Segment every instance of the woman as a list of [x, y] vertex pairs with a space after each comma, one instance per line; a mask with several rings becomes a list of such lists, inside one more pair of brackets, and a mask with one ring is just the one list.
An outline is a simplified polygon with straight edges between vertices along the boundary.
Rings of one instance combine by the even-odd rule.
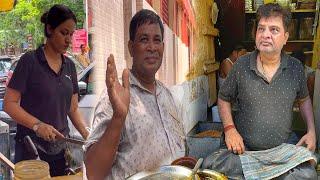
[[72, 122], [85, 140], [89, 134], [84, 125], [83, 120], [78, 110], [78, 91], [77, 76], [74, 63], [69, 59], [63, 55], [69, 47], [76, 24], [76, 18], [73, 12], [67, 7], [63, 5], [54, 5], [50, 10], [42, 15], [41, 20], [44, 24], [44, 32], [47, 39], [45, 44], [39, 47], [37, 50], [28, 52], [21, 57], [9, 83], [6, 92], [4, 100], [4, 110], [18, 123], [17, 127], [15, 151], [15, 163], [22, 160], [31, 159], [22, 151], [26, 150], [23, 140], [25, 136], [29, 135], [36, 146], [39, 153], [40, 159], [48, 162], [50, 166], [50, 172], [51, 176], [57, 176], [64, 175], [67, 167], [65, 158], [66, 146], [63, 140], [64, 137], [68, 136], [69, 130], [67, 116], [69, 116]]
[[232, 48], [232, 50], [231, 54], [227, 58], [222, 61], [220, 66], [218, 79], [219, 87], [220, 88], [222, 87], [223, 83], [225, 80], [228, 74], [232, 68], [233, 65], [239, 57], [247, 53], [245, 47], [240, 44], [238, 44]]

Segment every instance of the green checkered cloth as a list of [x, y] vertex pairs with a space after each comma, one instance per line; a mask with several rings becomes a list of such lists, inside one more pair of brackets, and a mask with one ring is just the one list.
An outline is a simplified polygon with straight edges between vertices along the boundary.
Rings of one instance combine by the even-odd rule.
[[277, 177], [281, 175], [300, 164], [313, 159], [316, 163], [317, 160], [314, 154], [310, 151], [304, 147], [290, 144], [285, 144], [285, 143], [274, 148], [266, 150], [260, 151], [245, 151], [245, 153], [240, 156], [243, 172], [246, 180], [266, 180], [271, 179]]

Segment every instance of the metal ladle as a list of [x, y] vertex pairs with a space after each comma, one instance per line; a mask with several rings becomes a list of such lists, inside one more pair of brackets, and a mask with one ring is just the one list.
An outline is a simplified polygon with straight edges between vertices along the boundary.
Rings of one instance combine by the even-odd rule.
[[203, 158], [202, 158], [198, 159], [198, 160], [196, 164], [192, 170], [192, 174], [191, 175], [192, 179], [196, 179], [195, 175], [196, 175], [198, 170], [202, 164], [203, 160]]

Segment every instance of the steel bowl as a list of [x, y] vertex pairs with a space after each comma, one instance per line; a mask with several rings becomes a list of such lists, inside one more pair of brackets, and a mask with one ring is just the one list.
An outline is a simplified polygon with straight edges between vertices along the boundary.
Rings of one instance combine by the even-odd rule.
[[[146, 171], [138, 173], [126, 179], [129, 180], [161, 180], [165, 179], [170, 180], [189, 180], [193, 179], [193, 177], [192, 170], [186, 167], [177, 165], [172, 165], [168, 166], [163, 166], [156, 170], [147, 172]], [[197, 175], [195, 175], [194, 179], [199, 180], [200, 180], [199, 176]]]

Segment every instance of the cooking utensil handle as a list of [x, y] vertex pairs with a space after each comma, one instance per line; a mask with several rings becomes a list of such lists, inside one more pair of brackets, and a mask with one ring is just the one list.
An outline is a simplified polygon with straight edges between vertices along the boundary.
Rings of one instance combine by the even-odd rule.
[[10, 166], [8, 167], [12, 170], [14, 170], [15, 166], [13, 163], [0, 152], [0, 160], [6, 164], [8, 166]]
[[24, 139], [25, 145], [26, 143], [27, 148], [30, 152], [31, 153], [34, 155], [37, 160], [40, 160], [39, 155], [34, 143], [33, 142], [30, 137], [31, 136], [25, 136]]
[[194, 174], [195, 174], [202, 164], [203, 160], [203, 158], [202, 158], [198, 159], [198, 160], [192, 171], [193, 173]]
[[63, 140], [67, 142], [74, 143], [75, 144], [84, 145], [85, 143], [85, 141], [77, 139], [72, 138], [68, 138], [66, 136]]
[[194, 180], [198, 179], [196, 177], [196, 175], [198, 170], [202, 164], [203, 160], [203, 158], [202, 158], [198, 159], [198, 160], [192, 171], [191, 179], [192, 178]]

